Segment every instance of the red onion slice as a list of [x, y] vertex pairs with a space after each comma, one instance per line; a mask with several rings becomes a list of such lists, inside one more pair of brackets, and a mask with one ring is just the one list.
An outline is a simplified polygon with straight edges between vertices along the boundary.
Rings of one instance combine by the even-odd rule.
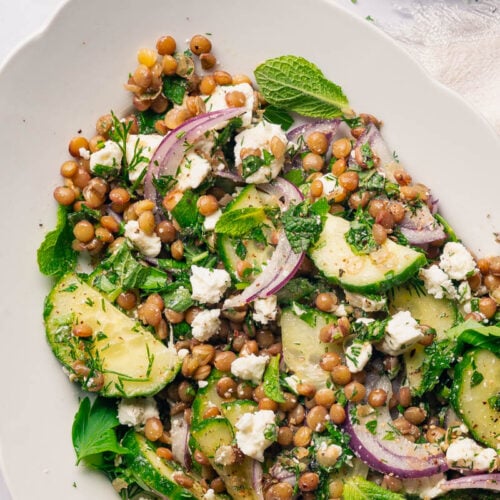
[[[304, 252], [298, 254], [294, 253], [285, 235], [284, 231], [281, 231], [278, 244], [263, 272], [240, 294], [225, 300], [223, 305], [223, 309], [234, 308], [240, 307], [259, 298], [265, 298], [275, 293], [285, 285], [295, 274], [299, 268], [304, 257]], [[260, 185], [259, 188], [271, 195], [275, 196], [278, 200], [283, 199], [283, 203], [282, 210], [286, 210], [290, 205], [290, 203], [298, 203], [304, 199], [301, 193], [292, 183], [278, 177], [270, 184]]]
[[255, 497], [259, 500], [264, 500], [263, 489], [263, 472], [261, 463], [256, 460], [252, 460], [252, 484], [254, 491]]
[[186, 422], [182, 413], [172, 417], [171, 422], [171, 431], [172, 445], [171, 447], [174, 458], [178, 462], [184, 467], [190, 470], [192, 465], [191, 454], [189, 448], [189, 436], [190, 438], [189, 426]]
[[151, 159], [145, 179], [144, 186], [144, 190], [145, 198], [149, 199], [157, 203], [157, 192], [152, 180], [162, 175], [168, 175], [175, 176], [178, 167], [184, 156], [186, 143], [191, 145], [204, 134], [209, 131], [214, 129], [230, 119], [238, 116], [245, 111], [241, 108], [229, 108], [222, 110], [208, 113], [200, 115], [188, 120], [175, 129], [168, 133], [159, 145]]
[[[344, 430], [350, 435], [350, 447], [357, 456], [372, 468], [382, 473], [391, 474], [401, 478], [416, 478], [429, 476], [446, 471], [448, 467], [445, 456], [439, 447], [430, 443], [420, 444], [410, 442], [400, 435], [396, 434], [388, 408], [384, 407], [379, 408], [372, 414], [362, 417], [356, 414], [356, 405], [349, 404]], [[382, 377], [376, 385], [390, 391], [390, 382], [386, 377]], [[365, 425], [372, 420], [377, 422], [375, 429], [371, 428], [373, 433]]]
[[486, 489], [496, 491], [500, 491], [500, 473], [496, 473], [492, 474], [481, 474], [462, 477], [444, 482], [440, 484], [441, 489], [448, 491], [462, 489]]
[[411, 245], [419, 246], [423, 246], [446, 238], [446, 234], [441, 226], [434, 218], [430, 210], [426, 205], [422, 205], [417, 211], [411, 213], [407, 211], [403, 220], [400, 224], [401, 233], [405, 236]]

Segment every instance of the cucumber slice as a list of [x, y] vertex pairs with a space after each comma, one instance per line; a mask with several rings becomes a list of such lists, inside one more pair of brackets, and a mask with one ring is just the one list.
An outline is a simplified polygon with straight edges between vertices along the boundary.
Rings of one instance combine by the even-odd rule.
[[498, 398], [500, 398], [500, 357], [485, 349], [474, 349], [467, 352], [460, 363], [455, 366], [454, 380], [451, 392], [451, 402], [455, 410], [461, 417], [476, 440], [486, 445], [496, 449], [500, 448], [500, 411], [498, 407]]
[[[86, 364], [102, 373], [104, 378], [104, 385], [99, 394], [104, 396], [129, 398], [155, 394], [174, 378], [181, 366], [181, 362], [174, 349], [169, 349], [138, 323], [120, 311], [97, 291], [85, 283], [74, 274], [68, 274], [57, 283], [46, 300], [44, 316], [47, 339], [55, 355], [63, 365], [70, 369], [75, 360], [83, 360]], [[85, 323], [93, 329], [92, 337], [83, 340], [74, 336], [72, 332], [73, 326], [79, 323]]]
[[258, 405], [255, 401], [249, 400], [237, 400], [227, 403], [223, 403], [221, 407], [222, 413], [224, 417], [228, 420], [233, 428], [241, 416], [247, 413], [254, 413], [258, 409]]
[[425, 256], [421, 253], [408, 247], [396, 243], [389, 239], [384, 242], [378, 250], [366, 255], [358, 255], [354, 253], [345, 239], [345, 233], [350, 229], [350, 223], [341, 217], [328, 214], [321, 234], [317, 242], [309, 252], [310, 256], [321, 273], [332, 282], [339, 284], [347, 290], [364, 294], [378, 294], [404, 282], [418, 271], [426, 262]]
[[[252, 264], [253, 268], [257, 270], [262, 269], [263, 264], [267, 263], [271, 257], [275, 248], [271, 245], [258, 242], [251, 240], [237, 240], [226, 235], [218, 235], [217, 245], [218, 251], [226, 269], [236, 281], [242, 280], [236, 271], [238, 263], [244, 260]], [[240, 193], [226, 208], [225, 213], [238, 209], [252, 207], [268, 207], [277, 206], [277, 200], [267, 194], [257, 190], [254, 185], [249, 185], [243, 189]], [[272, 224], [270, 220], [266, 218], [263, 223], [263, 231], [265, 236], [268, 237], [272, 230]], [[246, 250], [246, 256], [242, 260], [237, 254], [237, 244], [242, 242]], [[251, 276], [243, 281], [253, 281]]]
[[[426, 325], [436, 330], [436, 340], [442, 340], [446, 338], [445, 334], [447, 330], [453, 326], [457, 317], [457, 310], [453, 302], [446, 299], [437, 299], [429, 295], [422, 291], [418, 292], [404, 287], [398, 287], [394, 289], [389, 302], [389, 310], [391, 314], [401, 311], [408, 310], [422, 325]], [[416, 344], [413, 348], [406, 352], [403, 356], [406, 369], [406, 378], [409, 386], [412, 392], [418, 392], [421, 386], [423, 375], [422, 368], [426, 355], [424, 345]]]
[[319, 366], [320, 357], [326, 352], [331, 351], [342, 353], [342, 346], [338, 344], [327, 344], [320, 342], [319, 335], [321, 328], [328, 324], [333, 322], [333, 317], [313, 309], [293, 304], [291, 307], [283, 310], [280, 321], [282, 333], [283, 358], [287, 367], [303, 382], [312, 383], [319, 389], [325, 387], [331, 375]]
[[200, 450], [209, 460], [212, 466], [225, 483], [227, 491], [233, 498], [240, 500], [256, 500], [263, 497], [256, 493], [252, 485], [253, 463], [253, 459], [245, 456], [241, 463], [226, 466], [222, 466], [214, 461], [214, 457], [216, 452], [219, 447], [233, 444], [234, 438], [234, 434], [230, 422], [225, 418], [211, 418], [203, 421], [191, 430], [192, 435], [196, 442], [197, 446]]
[[207, 409], [214, 406], [221, 409], [222, 404], [232, 400], [228, 399], [222, 399], [217, 392], [217, 383], [219, 379], [225, 375], [225, 374], [213, 368], [209, 377], [208, 377], [206, 386], [198, 390], [192, 405], [192, 425], [196, 425], [203, 420], [203, 415]]
[[[132, 453], [124, 455], [124, 459], [127, 466], [132, 472], [138, 484], [145, 489], [165, 495], [172, 500], [190, 500], [203, 499], [205, 492], [198, 478], [197, 478], [183, 470], [181, 466], [175, 462], [163, 459], [156, 455], [156, 446], [145, 438], [144, 436], [130, 429], [124, 437], [122, 443]], [[180, 472], [193, 479], [193, 486], [188, 489], [181, 486], [174, 480], [174, 474]], [[217, 495], [215, 498], [224, 498]]]

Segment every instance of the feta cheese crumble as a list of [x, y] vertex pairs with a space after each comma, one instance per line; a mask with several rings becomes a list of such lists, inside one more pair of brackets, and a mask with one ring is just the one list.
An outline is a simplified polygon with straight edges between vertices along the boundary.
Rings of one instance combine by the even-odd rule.
[[192, 331], [192, 336], [201, 342], [205, 342], [219, 331], [221, 322], [220, 321], [220, 309], [208, 309], [199, 312], [195, 317], [191, 323]]
[[412, 479], [403, 479], [405, 493], [417, 495], [424, 500], [430, 500], [443, 494], [444, 490], [439, 486], [447, 481], [443, 473], [440, 473], [432, 476]]
[[475, 270], [475, 263], [474, 259], [468, 250], [461, 243], [455, 242], [448, 242], [444, 247], [440, 258], [440, 262], [439, 266], [443, 271], [447, 273], [450, 278], [456, 280], [463, 280], [467, 278], [467, 276]]
[[263, 325], [267, 325], [271, 321], [275, 321], [277, 314], [277, 299], [276, 295], [268, 296], [270, 297], [254, 300], [254, 310], [253, 317], [254, 321], [261, 323]]
[[266, 183], [278, 176], [284, 164], [285, 154], [278, 158], [272, 156], [271, 149], [271, 141], [275, 136], [287, 146], [288, 142], [285, 134], [279, 125], [269, 123], [264, 120], [254, 127], [241, 131], [235, 138], [235, 166], [241, 169], [242, 162], [240, 154], [243, 148], [258, 149], [261, 151], [261, 159], [264, 159], [264, 150], [271, 155], [271, 159], [268, 165], [263, 165], [255, 172], [249, 175], [245, 178], [245, 182], [249, 184], [257, 184]]
[[[128, 173], [130, 182], [136, 182], [140, 177], [144, 169], [148, 167], [152, 157], [164, 137], [158, 134], [138, 134], [140, 135], [129, 134], [126, 143], [126, 158], [129, 166]], [[137, 161], [140, 157], [141, 161]]]
[[395, 356], [400, 355], [408, 350], [416, 343], [424, 337], [423, 332], [418, 328], [418, 324], [409, 311], [401, 311], [392, 316], [387, 325], [385, 330], [385, 334], [382, 342], [378, 345], [378, 349], [383, 352]]
[[446, 459], [449, 467], [469, 470], [473, 470], [477, 472], [484, 472], [496, 469], [498, 456], [497, 451], [492, 448], [484, 448], [478, 444], [473, 440], [469, 438], [462, 438], [452, 442], [449, 446], [446, 452]]
[[205, 217], [203, 224], [204, 229], [207, 231], [213, 231], [218, 221], [222, 215], [222, 211], [218, 208], [214, 213]]
[[153, 397], [148, 397], [144, 398], [138, 398], [122, 399], [118, 405], [118, 419], [120, 424], [129, 426], [130, 427], [135, 427], [144, 425], [148, 419], [154, 417], [159, 418], [159, 411], [156, 402]]
[[204, 158], [193, 152], [189, 152], [182, 161], [179, 167], [179, 171], [177, 175], [177, 183], [176, 188], [182, 191], [189, 189], [196, 189], [205, 179], [212, 170], [211, 164]]
[[104, 143], [102, 148], [90, 154], [90, 169], [95, 175], [98, 170], [99, 172], [99, 167], [104, 167], [105, 170], [114, 170], [119, 171], [121, 167], [121, 163], [123, 156], [123, 154], [118, 144], [110, 140], [104, 141]]
[[448, 298], [451, 299], [455, 299], [457, 295], [457, 292], [449, 276], [441, 269], [437, 265], [433, 265], [426, 269], [421, 269], [419, 272], [419, 276], [423, 281], [427, 293], [438, 299]]
[[242, 84], [232, 85], [217, 86], [212, 94], [208, 96], [201, 96], [205, 102], [206, 111], [208, 112], [228, 109], [229, 107], [226, 101], [226, 95], [230, 92], [238, 91], [245, 95], [245, 104], [242, 108], [244, 112], [241, 116], [243, 127], [247, 127], [251, 124], [252, 116], [252, 112], [254, 104], [254, 91], [251, 85], [247, 83], [240, 83]]
[[229, 273], [227, 271], [219, 269], [209, 269], [193, 265], [191, 269], [192, 274], [190, 278], [190, 282], [192, 287], [192, 299], [201, 303], [211, 304], [216, 303], [220, 300], [222, 296], [231, 283], [231, 279]]
[[232, 362], [231, 369], [232, 374], [244, 380], [249, 380], [258, 385], [262, 379], [268, 359], [269, 359], [267, 355], [258, 356], [252, 353], [246, 356], [240, 356]]
[[212, 489], [208, 489], [204, 495], [203, 498], [203, 500], [216, 500], [216, 498], [215, 491]]
[[372, 356], [373, 348], [370, 342], [354, 342], [347, 347], [345, 351], [346, 363], [351, 373], [357, 373], [362, 371]]
[[246, 413], [239, 418], [235, 425], [237, 430], [236, 435], [236, 441], [238, 446], [243, 453], [248, 456], [262, 462], [264, 459], [264, 450], [272, 444], [272, 441], [266, 439], [265, 435], [271, 427], [275, 427], [275, 413], [270, 410], [260, 410], [254, 413]]
[[156, 234], [148, 235], [139, 228], [139, 223], [135, 220], [128, 221], [125, 226], [125, 236], [144, 256], [151, 257], [155, 257], [161, 252], [161, 239]]
[[345, 296], [347, 300], [351, 306], [359, 308], [366, 312], [374, 312], [379, 311], [385, 308], [387, 301], [385, 297], [374, 298], [370, 298], [361, 294], [345, 291]]

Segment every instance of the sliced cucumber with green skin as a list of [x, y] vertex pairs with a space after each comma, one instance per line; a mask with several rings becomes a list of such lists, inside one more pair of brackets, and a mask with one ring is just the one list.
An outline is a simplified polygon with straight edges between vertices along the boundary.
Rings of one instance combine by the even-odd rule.
[[[54, 287], [46, 300], [44, 316], [47, 339], [55, 355], [63, 365], [70, 370], [75, 360], [81, 360], [94, 370], [103, 374], [104, 382], [99, 394], [109, 397], [124, 397], [128, 398], [156, 394], [172, 380], [180, 369], [181, 363], [175, 350], [168, 348], [137, 322], [120, 311], [96, 290], [85, 283], [74, 274], [67, 274]], [[84, 339], [75, 336], [72, 332], [74, 326], [83, 323], [91, 327], [93, 332], [91, 337]], [[86, 389], [86, 380], [81, 385]], [[91, 371], [90, 377], [96, 372]]]
[[310, 256], [321, 273], [329, 280], [342, 286], [347, 290], [364, 294], [378, 294], [404, 282], [414, 275], [426, 262], [425, 256], [413, 249], [396, 243], [388, 239], [381, 245], [379, 249], [369, 254], [358, 255], [354, 253], [344, 237], [350, 227], [350, 222], [340, 217], [328, 214], [321, 234], [316, 244], [309, 251]]
[[[322, 327], [333, 322], [333, 318], [316, 310], [293, 304], [292, 306], [282, 311], [280, 322], [282, 334], [283, 356], [284, 361], [289, 370], [301, 381], [307, 383], [312, 383], [317, 389], [324, 388], [330, 379], [330, 374], [319, 367], [319, 362], [323, 354], [330, 351], [334, 351], [341, 354], [342, 350], [341, 344], [326, 344], [319, 341], [319, 334]], [[303, 314], [307, 318], [307, 322], [299, 317]]]
[[[263, 264], [267, 263], [275, 250], [272, 245], [260, 243], [252, 240], [244, 240], [232, 238], [226, 235], [220, 234], [217, 240], [217, 249], [227, 271], [232, 275], [233, 279], [240, 281], [241, 279], [237, 272], [237, 266], [243, 260], [247, 261], [256, 269], [262, 269]], [[253, 185], [249, 185], [243, 189], [240, 193], [226, 208], [225, 213], [238, 209], [253, 207], [268, 207], [277, 206], [277, 201], [267, 194], [260, 191]], [[236, 247], [239, 242], [244, 244], [246, 251], [246, 256], [242, 260], [237, 254]], [[263, 230], [266, 237], [271, 231], [272, 225], [270, 219], [265, 219], [263, 223]]]
[[500, 448], [500, 411], [498, 407], [498, 398], [500, 398], [500, 358], [490, 351], [483, 349], [474, 349], [467, 352], [460, 363], [455, 366], [454, 377], [451, 393], [451, 402], [456, 412], [462, 419], [476, 440], [488, 446], [496, 449]]
[[255, 401], [251, 400], [237, 400], [227, 403], [223, 403], [221, 407], [222, 413], [225, 418], [229, 421], [233, 428], [235, 428], [235, 425], [241, 416], [247, 413], [253, 413], [258, 410], [258, 405]]
[[212, 466], [224, 482], [227, 491], [233, 499], [244, 500], [256, 500], [262, 498], [255, 491], [252, 485], [253, 465], [253, 460], [249, 457], [245, 456], [242, 462], [231, 465], [223, 466], [215, 462], [214, 457], [218, 448], [222, 446], [232, 445], [234, 441], [234, 433], [230, 422], [225, 418], [211, 418], [200, 422], [197, 426], [192, 428], [191, 433], [196, 442], [197, 446], [200, 450], [209, 460]]
[[[457, 318], [457, 310], [455, 304], [451, 301], [447, 299], [438, 299], [421, 291], [412, 290], [404, 287], [396, 287], [390, 295], [389, 306], [389, 310], [391, 314], [406, 310], [423, 325], [427, 325], [436, 331], [436, 340], [442, 340], [446, 338], [445, 332], [454, 325]], [[424, 345], [416, 344], [408, 351], [403, 356], [406, 369], [406, 378], [411, 391], [418, 392], [421, 386], [423, 377], [422, 366], [426, 357], [425, 349]]]
[[[123, 456], [127, 466], [132, 472], [136, 480], [140, 486], [147, 490], [165, 495], [171, 500], [190, 500], [203, 499], [205, 491], [200, 482], [199, 479], [183, 470], [181, 466], [175, 462], [160, 458], [156, 453], [156, 446], [145, 438], [144, 436], [132, 430], [130, 430], [123, 438], [122, 445], [132, 452]], [[188, 489], [178, 484], [175, 480], [175, 473], [181, 473], [189, 477], [193, 480], [193, 485]], [[226, 497], [216, 496], [215, 498], [221, 499]]]
[[206, 410], [211, 407], [217, 407], [220, 411], [222, 403], [230, 401], [232, 399], [225, 399], [219, 396], [217, 392], [217, 381], [226, 374], [215, 369], [213, 369], [209, 377], [208, 377], [206, 386], [198, 390], [192, 405], [192, 425], [195, 425], [203, 420], [203, 416]]

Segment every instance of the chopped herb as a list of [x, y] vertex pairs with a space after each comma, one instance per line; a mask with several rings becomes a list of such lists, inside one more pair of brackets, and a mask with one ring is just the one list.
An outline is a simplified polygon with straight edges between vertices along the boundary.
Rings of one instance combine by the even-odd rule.
[[373, 420], [366, 422], [365, 426], [370, 433], [374, 435], [376, 434], [377, 424], [378, 426], [378, 421], [376, 420]]
[[275, 355], [277, 356], [272, 357], [267, 366], [264, 374], [263, 381], [264, 392], [267, 397], [278, 403], [284, 403], [285, 401], [284, 395], [281, 389], [280, 384], [280, 369], [279, 371], [280, 355]]
[[372, 227], [373, 229], [374, 219], [369, 214], [361, 209], [359, 209], [356, 213], [353, 221], [351, 221], [350, 228], [345, 235], [346, 241], [354, 252], [358, 255], [370, 254], [372, 252], [378, 249], [379, 247], [373, 236]]
[[153, 177], [153, 184], [158, 192], [162, 197], [166, 195], [177, 183], [175, 177], [168, 175], [164, 175], [157, 178]]
[[306, 251], [312, 245], [317, 241], [321, 233], [323, 226], [322, 216], [318, 215], [311, 210], [311, 206], [309, 201], [305, 200], [297, 205], [291, 207], [283, 214], [282, 219], [283, 226], [288, 240], [294, 252], [298, 253]]
[[480, 372], [476, 371], [474, 371], [471, 376], [470, 385], [472, 387], [474, 387], [478, 385], [484, 380], [484, 376]]
[[171, 211], [172, 215], [180, 226], [183, 228], [189, 227], [190, 228], [194, 228], [202, 223], [202, 218], [197, 207], [198, 196], [192, 190], [188, 189], [184, 193], [182, 197]]
[[258, 156], [254, 155], [249, 155], [242, 160], [242, 174], [245, 178], [250, 176], [259, 170], [265, 163], [263, 159]]
[[288, 130], [294, 122], [294, 120], [290, 114], [286, 111], [275, 106], [269, 104], [266, 108], [262, 117], [267, 121], [271, 123], [280, 125], [283, 130]]
[[188, 81], [186, 79], [176, 75], [171, 76], [165, 76], [163, 80], [163, 93], [167, 99], [171, 100], [174, 104], [181, 105], [183, 102], [185, 93], [188, 85]]
[[225, 234], [232, 237], [241, 237], [246, 236], [249, 232], [258, 227], [263, 223], [266, 217], [266, 210], [262, 207], [245, 207], [247, 208], [236, 209], [224, 212], [217, 222], [215, 228], [215, 232], [221, 234]]
[[488, 399], [488, 403], [490, 407], [492, 409], [500, 412], [500, 393], [496, 394], [498, 395], [493, 396]]
[[140, 134], [152, 134], [157, 133], [155, 127], [155, 123], [159, 120], [164, 119], [165, 113], [156, 113], [150, 109], [136, 113], [136, 116]]

